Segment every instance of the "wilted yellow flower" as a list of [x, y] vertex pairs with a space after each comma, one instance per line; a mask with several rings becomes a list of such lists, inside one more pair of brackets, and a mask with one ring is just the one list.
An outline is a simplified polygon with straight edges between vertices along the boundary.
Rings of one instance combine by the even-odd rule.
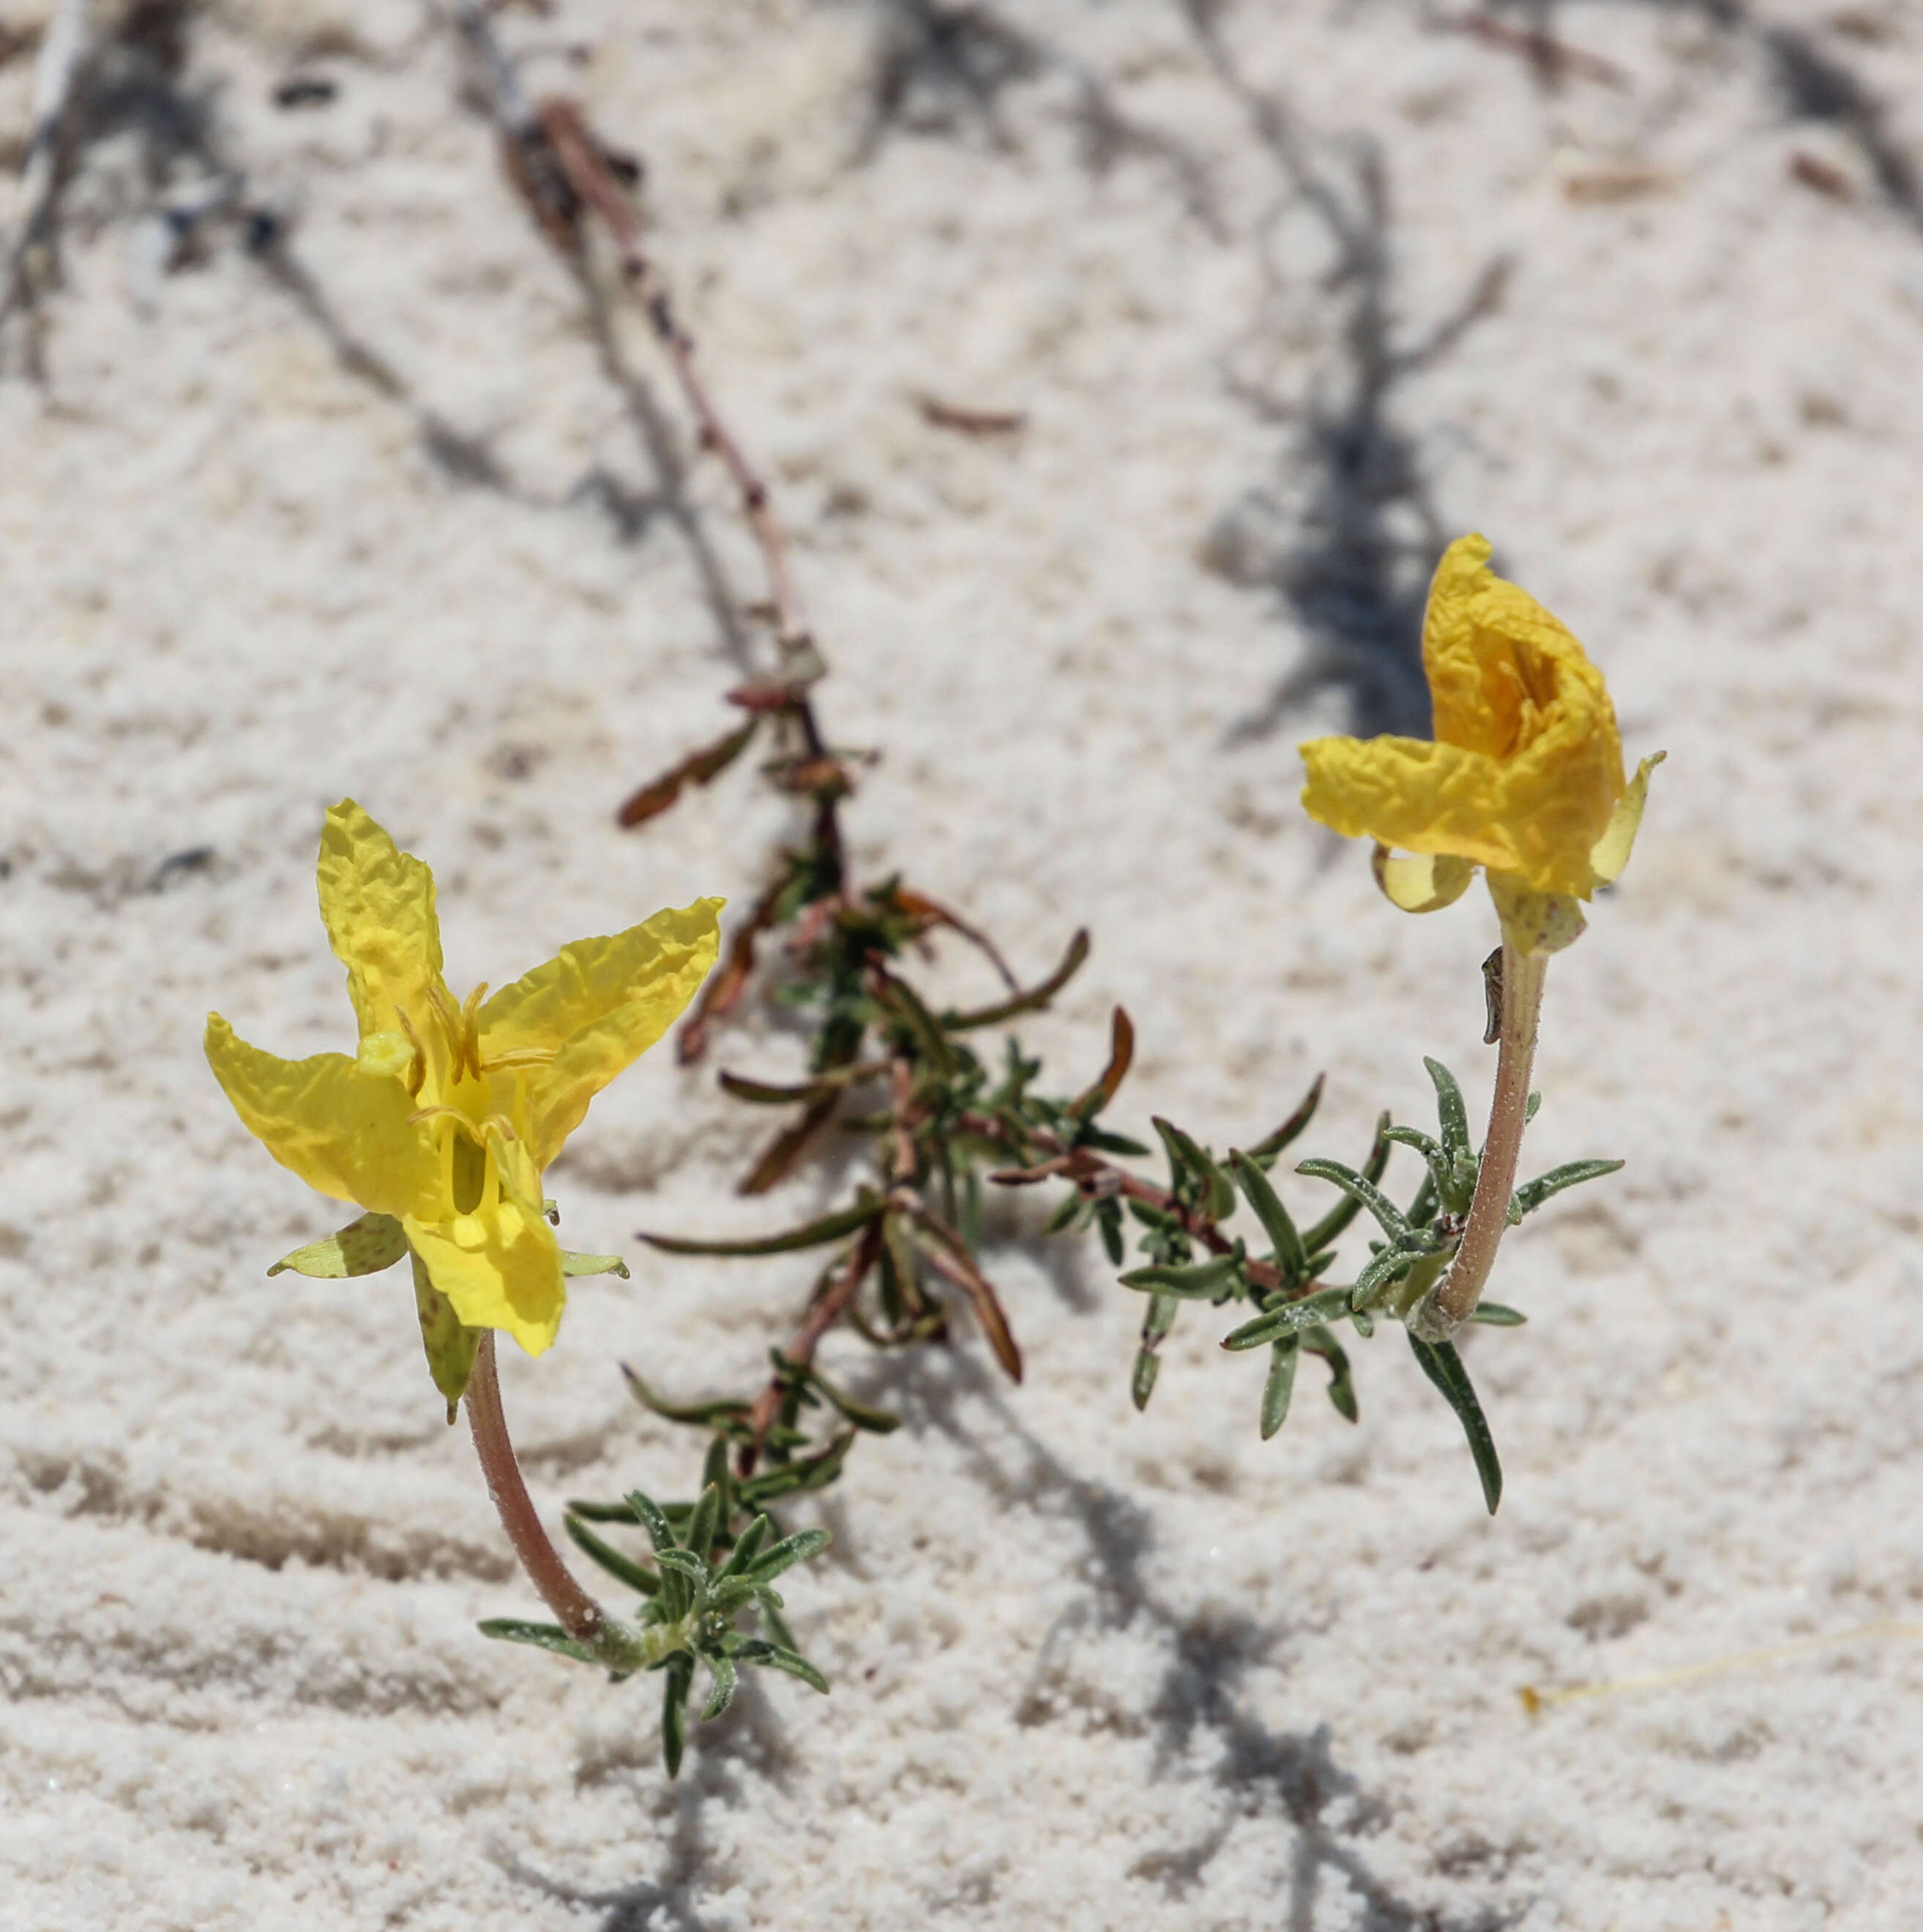
[[1366, 836], [1420, 856], [1408, 861], [1378, 854], [1377, 875], [1388, 896], [1407, 910], [1431, 910], [1461, 896], [1478, 865], [1486, 868], [1508, 938], [1528, 950], [1553, 950], [1582, 929], [1576, 902], [1613, 879], [1628, 862], [1654, 756], [1626, 784], [1614, 710], [1602, 676], [1564, 627], [1531, 596], [1489, 570], [1490, 543], [1474, 534], [1452, 543], [1437, 566], [1424, 618], [1423, 650], [1434, 713], [1435, 739], [1324, 737], [1300, 747], [1309, 772], [1302, 802], [1311, 816], [1346, 836]]
[[430, 1364], [452, 1405], [465, 1382], [474, 1330], [501, 1328], [537, 1355], [553, 1342], [565, 1301], [562, 1257], [544, 1214], [541, 1176], [602, 1088], [659, 1038], [687, 1004], [717, 956], [718, 900], [705, 899], [613, 936], [582, 939], [490, 998], [483, 985], [458, 1003], [445, 984], [432, 874], [350, 800], [328, 812], [317, 868], [321, 911], [359, 1020], [359, 1051], [288, 1062], [247, 1045], [218, 1014], [208, 1018], [205, 1046], [211, 1066], [244, 1124], [280, 1162], [320, 1191], [370, 1210], [364, 1222], [286, 1262], [309, 1274], [358, 1274], [412, 1253]]

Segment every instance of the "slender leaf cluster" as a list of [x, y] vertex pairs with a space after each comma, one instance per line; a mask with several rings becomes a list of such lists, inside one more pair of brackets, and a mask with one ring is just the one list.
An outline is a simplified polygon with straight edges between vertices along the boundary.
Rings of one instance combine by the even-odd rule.
[[[695, 1504], [662, 1508], [639, 1490], [611, 1504], [573, 1504], [566, 1524], [573, 1542], [604, 1572], [640, 1598], [631, 1655], [609, 1672], [616, 1682], [640, 1670], [660, 1671], [664, 1677], [662, 1728], [664, 1756], [670, 1776], [677, 1774], [686, 1745], [688, 1705], [698, 1663], [707, 1672], [711, 1690], [699, 1714], [703, 1722], [719, 1717], [734, 1697], [743, 1665], [758, 1665], [785, 1672], [826, 1694], [827, 1681], [800, 1652], [783, 1618], [784, 1600], [772, 1586], [776, 1577], [827, 1546], [828, 1533], [816, 1528], [778, 1538], [771, 1518], [757, 1505], [770, 1496], [806, 1486], [805, 1480], [733, 1491], [724, 1454]], [[558, 1625], [502, 1618], [482, 1623], [484, 1635], [528, 1644], [592, 1664], [607, 1660]], [[638, 1526], [648, 1533], [653, 1565], [628, 1555], [589, 1526], [591, 1522]], [[751, 1636], [736, 1628], [738, 1616], [754, 1612], [769, 1634]], [[728, 1525], [745, 1512], [748, 1520], [737, 1534]]]

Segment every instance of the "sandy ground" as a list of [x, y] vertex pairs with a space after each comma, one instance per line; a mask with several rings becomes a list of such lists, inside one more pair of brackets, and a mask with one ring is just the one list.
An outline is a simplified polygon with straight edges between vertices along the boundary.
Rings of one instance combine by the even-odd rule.
[[[1416, 922], [1374, 896], [1359, 853], [1296, 811], [1294, 741], [1338, 723], [1406, 718], [1407, 647], [1425, 568], [1439, 536], [1480, 526], [1610, 678], [1631, 754], [1665, 747], [1644, 843], [1553, 976], [1528, 1158], [1619, 1152], [1630, 1165], [1533, 1222], [1508, 1252], [1497, 1292], [1533, 1316], [1473, 1361], [1510, 1484], [1489, 1520], [1453, 1420], [1392, 1337], [1361, 1348], [1352, 1429], [1304, 1376], [1297, 1414], [1257, 1440], [1259, 1366], [1191, 1318], [1145, 1417], [1127, 1406], [1138, 1303], [1012, 1216], [994, 1254], [1029, 1378], [1011, 1391], [977, 1339], [907, 1366], [837, 1342], [828, 1364], [909, 1425], [863, 1447], [820, 1513], [838, 1542], [789, 1600], [834, 1685], [757, 1685], [670, 1786], [650, 1688], [487, 1644], [479, 1616], [526, 1611], [464, 1431], [445, 1428], [398, 1276], [364, 1285], [263, 1278], [266, 1264], [335, 1223], [226, 1108], [198, 1046], [218, 1006], [248, 1036], [290, 1054], [345, 1043], [351, 1018], [314, 914], [312, 862], [326, 805], [350, 792], [436, 866], [452, 978], [500, 982], [580, 934], [703, 893], [754, 890], [782, 833], [750, 774], [738, 773], [640, 837], [617, 832], [626, 790], [723, 722], [717, 694], [754, 647], [738, 608], [759, 593], [722, 480], [689, 448], [648, 345], [624, 325], [625, 387], [495, 165], [452, 34], [412, 0], [224, 0], [187, 20], [179, 66], [134, 63], [89, 125], [44, 372], [0, 380], [0, 1924], [9, 1931], [590, 1926], [1744, 1932], [1906, 1927], [1923, 1898], [1923, 28], [1903, 2], [1568, 6], [1549, 20], [1592, 60], [1552, 86], [1514, 48], [1398, 1], [1034, 0], [930, 30], [938, 9], [804, 1], [565, 0], [503, 26], [532, 89], [578, 90], [599, 126], [646, 161], [652, 234], [796, 532], [796, 565], [832, 664], [830, 729], [886, 753], [849, 810], [862, 865], [896, 865], [985, 922], [1028, 973], [1086, 921], [1096, 952], [1060, 1009], [1025, 1034], [1072, 1090], [1098, 1065], [1109, 1004], [1133, 1011], [1144, 1046], [1118, 1117], [1167, 1112], [1220, 1146], [1264, 1130], [1320, 1067], [1330, 1076], [1315, 1150], [1354, 1157], [1376, 1106], [1428, 1111], [1420, 1056], [1438, 1052], [1479, 1088], [1485, 906]], [[532, 1480], [550, 1506], [635, 1484], [684, 1490], [689, 1450], [620, 1384], [624, 1356], [688, 1394], [746, 1381], [808, 1279], [780, 1264], [652, 1262], [578, 1289], [556, 1350], [506, 1366]], [[628, 1250], [634, 1229], [775, 1227], [830, 1197], [806, 1174], [762, 1204], [730, 1194], [758, 1119], [663, 1052], [598, 1104], [554, 1176], [567, 1234]], [[244, 222], [218, 213], [170, 273], [155, 218], [208, 184], [275, 214], [279, 254], [249, 254]], [[1517, 1693], [1684, 1669], [1824, 1639], [1777, 1660], [1526, 1714]], [[930, 425], [914, 398], [1028, 412], [1022, 434], [986, 441]], [[796, 1039], [764, 1016], [724, 1042], [724, 1063], [778, 1077]], [[27, 128], [30, 53], [0, 68], [0, 139]], [[318, 75], [331, 102], [278, 109], [290, 74]], [[0, 0], [0, 23], [30, 27], [35, 0]], [[980, 968], [945, 960], [946, 984], [984, 989]]]

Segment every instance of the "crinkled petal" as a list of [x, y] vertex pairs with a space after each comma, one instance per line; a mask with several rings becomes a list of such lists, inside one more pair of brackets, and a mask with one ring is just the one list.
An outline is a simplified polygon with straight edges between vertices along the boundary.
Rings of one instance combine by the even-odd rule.
[[492, 997], [479, 1010], [478, 1025], [483, 1062], [527, 1050], [553, 1053], [551, 1063], [526, 1071], [526, 1118], [535, 1163], [544, 1168], [584, 1117], [594, 1095], [659, 1039], [690, 1001], [718, 955], [719, 900], [705, 899], [684, 909], [667, 910], [617, 936], [585, 939], [563, 947], [554, 958]]
[[1366, 740], [1334, 736], [1310, 742], [1300, 747], [1309, 775], [1301, 802], [1311, 817], [1346, 836], [1370, 836], [1382, 844], [1418, 854], [1446, 854], [1487, 866], [1513, 870], [1520, 860], [1501, 813], [1502, 770], [1496, 760], [1450, 744], [1388, 736]]
[[1621, 748], [1613, 708], [1603, 677], [1565, 627], [1526, 592], [1490, 571], [1486, 539], [1471, 535], [1452, 543], [1438, 566], [1424, 621], [1424, 651], [1438, 740], [1495, 760], [1502, 773], [1490, 804], [1519, 871], [1537, 890], [1587, 896], [1596, 881], [1588, 858], [1624, 790]]
[[320, 1192], [380, 1214], [400, 1216], [432, 1199], [438, 1186], [439, 1162], [426, 1133], [409, 1120], [416, 1104], [400, 1080], [368, 1076], [345, 1054], [325, 1054], [296, 1062], [281, 1059], [242, 1041], [221, 1016], [210, 1014], [204, 1041], [208, 1063], [244, 1124], [279, 1162]]
[[541, 1354], [552, 1344], [561, 1319], [566, 1296], [560, 1250], [545, 1218], [505, 1196], [477, 1211], [430, 1224], [410, 1216], [405, 1222], [409, 1243], [427, 1270], [433, 1288], [445, 1298], [465, 1328], [497, 1328], [509, 1334], [530, 1354]]
[[352, 800], [344, 800], [327, 812], [316, 870], [321, 910], [333, 949], [347, 970], [348, 985], [363, 1036], [400, 1030], [400, 1010], [405, 1008], [419, 1021], [428, 1010], [431, 988], [442, 984], [442, 962], [431, 872], [424, 862], [398, 850], [386, 832]]
[[1424, 855], [1407, 858], [1392, 856], [1386, 847], [1378, 843], [1375, 848], [1372, 870], [1380, 890], [1398, 908], [1414, 914], [1425, 914], [1451, 905], [1467, 890], [1476, 869], [1470, 862], [1449, 855]]
[[1491, 545], [1478, 533], [1456, 539], [1443, 554], [1432, 580], [1424, 623], [1423, 657], [1432, 698], [1435, 737], [1500, 759], [1514, 756], [1532, 734], [1532, 718], [1560, 704], [1614, 737], [1614, 719], [1604, 680], [1568, 628], [1527, 592], [1488, 568]]
[[1641, 760], [1636, 773], [1613, 812], [1607, 829], [1592, 852], [1591, 865], [1599, 884], [1613, 884], [1628, 863], [1644, 809], [1650, 777], [1656, 766], [1664, 761], [1667, 754], [1660, 752]]

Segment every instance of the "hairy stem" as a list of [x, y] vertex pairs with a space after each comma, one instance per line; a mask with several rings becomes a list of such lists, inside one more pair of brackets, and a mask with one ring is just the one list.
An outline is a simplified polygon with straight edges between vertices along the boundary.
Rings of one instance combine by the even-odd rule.
[[1526, 951], [1505, 942], [1503, 950], [1498, 1057], [1490, 1118], [1480, 1159], [1478, 1180], [1460, 1243], [1449, 1268], [1435, 1292], [1431, 1307], [1446, 1331], [1452, 1330], [1474, 1312], [1490, 1276], [1507, 1222], [1527, 1115], [1528, 1096], [1548, 958], [1542, 951]]
[[584, 1644], [595, 1646], [602, 1636], [607, 1620], [601, 1607], [575, 1580], [548, 1536], [526, 1487], [508, 1431], [501, 1402], [495, 1359], [494, 1332], [482, 1330], [464, 1397], [477, 1454], [503, 1528], [524, 1572], [569, 1636]]

